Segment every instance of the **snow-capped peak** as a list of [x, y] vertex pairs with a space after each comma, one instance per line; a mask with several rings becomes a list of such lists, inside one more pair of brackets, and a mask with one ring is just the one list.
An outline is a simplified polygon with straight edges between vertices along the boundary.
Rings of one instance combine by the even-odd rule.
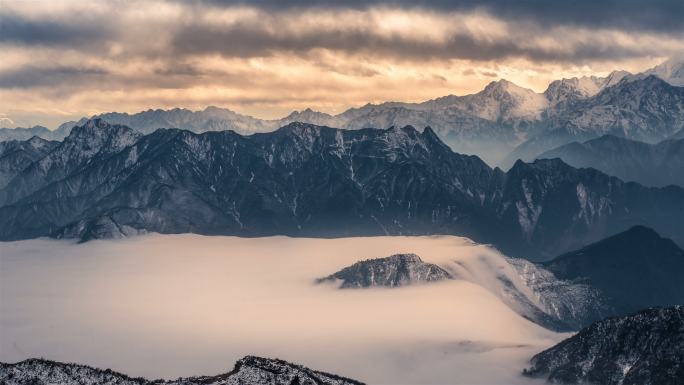
[[607, 77], [605, 77], [600, 89], [603, 89], [617, 84], [626, 77], [628, 77], [632, 75], [630, 72], [622, 70], [612, 71]]
[[536, 93], [532, 90], [519, 86], [512, 82], [505, 79], [501, 79], [499, 80], [490, 82], [484, 89], [481, 93], [493, 97], [500, 96], [504, 94], [519, 95], [533, 94]]
[[585, 77], [564, 78], [560, 80], [553, 81], [548, 87], [544, 94], [552, 104], [558, 103], [570, 99], [576, 99], [589, 97], [598, 93], [601, 89], [605, 79], [594, 76], [583, 76]]
[[644, 72], [645, 75], [655, 75], [669, 83], [676, 86], [684, 86], [684, 55], [672, 58]]
[[574, 100], [587, 98], [595, 95], [606, 88], [618, 84], [621, 80], [630, 75], [628, 71], [613, 71], [607, 77], [588, 76], [568, 78], [564, 78], [560, 80], [553, 81], [548, 87], [544, 94], [552, 105], [568, 100]]
[[521, 87], [507, 80], [504, 79], [492, 82], [486, 86], [484, 90], [477, 94], [471, 95], [472, 100], [469, 109], [474, 110], [480, 117], [491, 120], [505, 120], [513, 118], [538, 119], [540, 114], [548, 105], [548, 101], [544, 95], [534, 92], [533, 90]]

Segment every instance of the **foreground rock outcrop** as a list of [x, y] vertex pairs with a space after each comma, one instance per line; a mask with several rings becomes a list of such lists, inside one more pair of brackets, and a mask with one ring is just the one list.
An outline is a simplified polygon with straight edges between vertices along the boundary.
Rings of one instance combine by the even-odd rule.
[[329, 276], [317, 280], [318, 283], [341, 280], [340, 288], [358, 288], [380, 286], [393, 287], [451, 279], [450, 274], [439, 266], [424, 262], [416, 254], [396, 254], [389, 257], [360, 261]]
[[684, 305], [665, 308], [652, 308], [626, 317], [610, 318], [595, 323], [555, 346], [534, 356], [531, 361], [532, 366], [524, 371], [524, 375], [547, 378], [550, 382], [569, 384], [588, 383], [606, 385], [679, 385], [684, 377]]
[[158, 380], [151, 381], [143, 378], [134, 378], [108, 369], [104, 370], [82, 365], [67, 363], [63, 363], [41, 359], [30, 359], [13, 364], [0, 363], [0, 383], [4, 385], [46, 385], [50, 384], [71, 385], [103, 385], [107, 384], [126, 385], [150, 385], [155, 384], [162, 385], [249, 385], [363, 385], [360, 382], [335, 375], [317, 371], [281, 360], [248, 356], [236, 362], [234, 369], [230, 372], [214, 376], [208, 376], [181, 378], [172, 381]]

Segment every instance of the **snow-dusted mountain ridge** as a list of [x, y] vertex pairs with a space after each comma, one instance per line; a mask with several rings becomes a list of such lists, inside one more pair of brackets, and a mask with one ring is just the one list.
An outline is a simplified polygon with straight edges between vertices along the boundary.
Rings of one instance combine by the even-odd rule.
[[[673, 59], [642, 73], [633, 75], [623, 71], [615, 71], [604, 77], [595, 76], [556, 80], [541, 94], [504, 80], [493, 81], [480, 92], [462, 96], [450, 95], [418, 103], [392, 102], [369, 104], [333, 115], [308, 109], [296, 111], [281, 119], [265, 120], [237, 113], [228, 109], [211, 106], [197, 111], [180, 108], [148, 110], [133, 114], [110, 112], [92, 116], [114, 124], [123, 124], [143, 133], [150, 133], [159, 128], [179, 128], [197, 132], [232, 130], [244, 134], [271, 131], [293, 122], [300, 122], [346, 129], [402, 127], [408, 125], [421, 128], [429, 126], [457, 152], [478, 155], [490, 164], [509, 167], [519, 157], [527, 161], [542, 152], [574, 140], [586, 140], [609, 133], [630, 139], [655, 142], [665, 139], [684, 127], [684, 92], [678, 86], [684, 85], [684, 61]], [[31, 132], [47, 139], [62, 139], [73, 126], [84, 124], [88, 119], [84, 118], [76, 122], [66, 122], [55, 131], [35, 130]], [[6, 129], [0, 132], [0, 140], [11, 138], [22, 139], [29, 134]], [[654, 85], [649, 75], [665, 80], [662, 85]], [[518, 145], [524, 145], [507, 158], [503, 158]]]

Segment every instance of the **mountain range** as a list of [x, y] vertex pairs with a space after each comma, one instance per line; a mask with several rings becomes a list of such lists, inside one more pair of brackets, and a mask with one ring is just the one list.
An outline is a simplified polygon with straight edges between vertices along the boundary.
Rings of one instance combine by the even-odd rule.
[[[126, 125], [146, 135], [160, 128], [179, 128], [197, 132], [232, 130], [244, 134], [271, 131], [293, 122], [298, 122], [347, 129], [402, 127], [408, 125], [421, 128], [429, 126], [457, 152], [478, 155], [490, 164], [508, 168], [518, 159], [529, 161], [540, 153], [573, 141], [584, 141], [607, 134], [652, 143], [666, 139], [684, 128], [684, 60], [673, 59], [642, 73], [633, 75], [623, 71], [615, 71], [605, 77], [588, 77], [565, 79], [553, 81], [543, 93], [537, 93], [504, 80], [492, 82], [478, 93], [462, 96], [450, 95], [419, 103], [388, 102], [352, 108], [337, 115], [332, 115], [307, 109], [294, 112], [281, 119], [265, 120], [243, 115], [223, 108], [211, 107], [198, 111], [177, 108], [169, 110], [149, 110], [134, 114], [113, 112], [92, 116], [114, 124]], [[65, 138], [71, 128], [85, 124], [88, 118], [83, 118], [76, 122], [66, 122], [54, 131], [45, 132], [44, 128], [0, 130], [0, 140], [13, 139], [27, 139], [35, 134], [49, 140]]]
[[626, 181], [634, 181], [647, 186], [664, 186], [672, 184], [684, 186], [684, 139], [670, 139], [654, 144], [650, 144], [611, 135], [604, 136], [583, 142], [573, 142], [550, 150], [538, 155], [536, 159], [547, 159], [560, 158], [566, 163], [576, 168], [591, 167]]
[[144, 135], [125, 126], [93, 120], [75, 129], [46, 155], [20, 170], [10, 170], [16, 174], [0, 191], [0, 240], [25, 239], [48, 235], [86, 240], [107, 237], [119, 237], [141, 232], [223, 234], [246, 236], [274, 235], [315, 236], [453, 234], [466, 236], [480, 242], [493, 243], [509, 255], [538, 259], [549, 258], [642, 223], [679, 242], [683, 237], [681, 223], [684, 210], [684, 189], [679, 187], [651, 188], [625, 182], [592, 169], [576, 169], [558, 160], [538, 160], [532, 163], [518, 162], [507, 172], [491, 168], [477, 157], [455, 153], [428, 128], [421, 132], [409, 126], [404, 128], [347, 130], [293, 123], [273, 132], [243, 136], [231, 131], [196, 134], [187, 130], [163, 129]]

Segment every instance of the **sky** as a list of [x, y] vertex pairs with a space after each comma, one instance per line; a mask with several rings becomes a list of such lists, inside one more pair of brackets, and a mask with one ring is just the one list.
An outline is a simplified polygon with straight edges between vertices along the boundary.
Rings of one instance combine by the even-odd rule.
[[589, 75], [605, 75], [616, 68], [638, 73], [684, 51], [684, 2], [680, 0], [592, 0], [562, 1], [541, 0], [423, 1], [282, 1], [274, 0], [230, 1], [162, 1], [0, 0], [0, 126], [10, 127], [40, 124], [53, 128], [61, 122], [108, 111], [135, 112], [152, 108], [202, 108], [213, 105], [262, 118], [276, 118], [307, 107], [334, 114], [351, 107], [391, 100], [416, 102], [450, 94], [460, 95], [476, 92], [493, 80], [504, 78], [541, 92], [553, 79]]

